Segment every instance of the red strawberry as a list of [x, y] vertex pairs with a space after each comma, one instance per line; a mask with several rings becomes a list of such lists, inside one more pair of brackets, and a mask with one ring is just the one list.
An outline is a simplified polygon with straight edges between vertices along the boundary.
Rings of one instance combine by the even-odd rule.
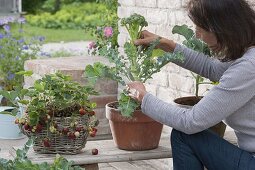
[[71, 139], [75, 139], [76, 137], [74, 133], [73, 132], [69, 132], [68, 134], [68, 138]]
[[43, 145], [46, 147], [50, 147], [51, 146], [50, 142], [48, 138], [45, 138], [43, 141]]
[[83, 127], [81, 126], [79, 126], [74, 129], [79, 132], [83, 130]]
[[97, 155], [98, 153], [98, 149], [94, 148], [93, 150], [92, 148], [92, 155]]
[[30, 128], [31, 127], [27, 124], [26, 124], [23, 126], [25, 130], [29, 130]]
[[96, 136], [96, 132], [94, 131], [90, 131], [89, 134], [91, 137], [95, 137]]
[[92, 132], [93, 130], [96, 134], [97, 131], [97, 128], [93, 127], [92, 128]]
[[63, 128], [62, 133], [66, 135], [69, 131], [69, 129], [67, 128]]
[[43, 128], [41, 124], [37, 124], [36, 127], [36, 132], [38, 132], [38, 133], [42, 131], [42, 127]]
[[80, 109], [79, 110], [79, 114], [81, 115], [85, 115], [86, 113], [86, 111], [82, 108]]

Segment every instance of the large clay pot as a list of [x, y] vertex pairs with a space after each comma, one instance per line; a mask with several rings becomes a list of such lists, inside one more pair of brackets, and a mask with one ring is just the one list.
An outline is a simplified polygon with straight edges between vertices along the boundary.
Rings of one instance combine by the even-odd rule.
[[[202, 96], [197, 97], [195, 96], [191, 96], [187, 97], [183, 97], [175, 99], [174, 102], [179, 106], [185, 108], [190, 108], [196, 104], [201, 100]], [[210, 130], [214, 131], [217, 134], [221, 137], [223, 137], [226, 129], [226, 126], [222, 121], [217, 124], [211, 127]]]
[[121, 115], [120, 111], [116, 108], [117, 102], [111, 102], [106, 105], [106, 116], [109, 121], [113, 139], [117, 147], [120, 149], [132, 151], [143, 150], [148, 150], [157, 148], [159, 143], [160, 138], [163, 126], [162, 124], [152, 119], [141, 112], [141, 110], [136, 110], [131, 118], [125, 117]]

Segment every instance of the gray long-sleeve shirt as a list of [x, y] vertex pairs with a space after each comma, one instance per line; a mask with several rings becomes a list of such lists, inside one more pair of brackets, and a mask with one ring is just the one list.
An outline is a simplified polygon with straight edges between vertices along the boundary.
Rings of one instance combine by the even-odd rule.
[[222, 120], [234, 129], [238, 140], [238, 144], [240, 148], [250, 152], [255, 152], [255, 48], [250, 49], [240, 58], [232, 62], [220, 62], [219, 60], [206, 56], [201, 53], [196, 52], [178, 44], [175, 49], [175, 52], [181, 51], [185, 54], [185, 59], [183, 63], [175, 62], [182, 67], [190, 70], [214, 81], [219, 81], [219, 84], [214, 86], [201, 100], [201, 101], [190, 109], [182, 108], [163, 101], [148, 93], [144, 97], [142, 103], [142, 111], [149, 116], [162, 123], [188, 134], [192, 134], [206, 129], [218, 123]]

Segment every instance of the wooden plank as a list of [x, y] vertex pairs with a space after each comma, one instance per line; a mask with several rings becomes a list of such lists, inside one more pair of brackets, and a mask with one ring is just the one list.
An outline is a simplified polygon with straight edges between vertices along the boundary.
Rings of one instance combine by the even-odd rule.
[[112, 162], [114, 163], [109, 163], [111, 166], [119, 170], [144, 170], [139, 167], [137, 167], [133, 165], [129, 162]]
[[95, 164], [91, 164], [81, 165], [80, 167], [84, 168], [86, 170], [99, 170], [98, 164], [97, 163]]
[[0, 150], [0, 158], [6, 159], [9, 160], [14, 158], [9, 152], [9, 150]]
[[[158, 169], [159, 165], [158, 162], [154, 165], [149, 164], [148, 162], [150, 162], [151, 160], [142, 160], [140, 161], [134, 161], [130, 162], [131, 164], [137, 167], [142, 169], [142, 170], [146, 169], [147, 170], [158, 170], [159, 168]], [[158, 161], [162, 159], [156, 159]], [[155, 168], [156, 165], [157, 168]], [[146, 162], [144, 161], [148, 161]]]
[[[78, 165], [95, 164], [99, 163], [118, 162], [125, 162], [141, 160], [158, 159], [167, 158], [171, 158], [172, 156], [170, 145], [170, 142], [168, 136], [167, 138], [163, 137], [160, 141], [159, 147], [155, 149], [146, 151], [129, 151], [121, 150], [117, 148], [112, 140], [108, 140], [88, 141], [85, 148], [82, 152], [76, 155], [63, 155], [66, 159], [74, 161], [74, 165]], [[40, 163], [44, 162], [53, 163], [54, 157], [55, 159], [55, 154], [40, 154], [36, 153], [31, 149], [28, 153], [28, 159], [35, 163]], [[233, 132], [227, 132], [224, 138], [231, 142], [231, 143], [236, 144], [236, 138]], [[92, 155], [90, 151], [94, 148], [97, 148], [99, 152], [98, 155]], [[20, 147], [15, 147], [9, 152], [14, 156], [16, 155], [16, 150]]]
[[100, 170], [105, 170], [103, 169], [108, 170], [115, 170], [117, 169], [113, 167], [109, 164], [111, 163], [99, 163], [98, 165]]

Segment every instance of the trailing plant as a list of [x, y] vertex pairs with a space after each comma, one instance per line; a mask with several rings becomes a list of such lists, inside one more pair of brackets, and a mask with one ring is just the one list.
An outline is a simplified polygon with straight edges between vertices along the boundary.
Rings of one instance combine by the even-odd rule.
[[[158, 44], [159, 44], [160, 38], [157, 39], [146, 48], [139, 46], [134, 45], [134, 40], [139, 38], [140, 35], [143, 28], [147, 26], [148, 24], [144, 17], [141, 15], [135, 13], [130, 16], [126, 18], [121, 19], [121, 26], [125, 27], [129, 34], [130, 38], [124, 45], [124, 50], [125, 54], [121, 54], [116, 46], [112, 45], [111, 41], [111, 37], [113, 33], [113, 29], [106, 30], [104, 33], [104, 45], [99, 47], [98, 49], [96, 45], [91, 48], [91, 53], [95, 55], [99, 55], [108, 58], [110, 62], [114, 64], [114, 66], [108, 66], [99, 62], [97, 62], [93, 65], [86, 66], [85, 71], [85, 75], [91, 82], [95, 83], [98, 78], [103, 77], [109, 78], [118, 82], [122, 85], [126, 85], [125, 81], [138, 81], [145, 82], [152, 77], [153, 74], [159, 72], [161, 68], [171, 61], [176, 60], [182, 60], [182, 55], [179, 53], [172, 53], [164, 52], [163, 50], [155, 49]], [[131, 116], [135, 109], [138, 108], [139, 104], [138, 102], [128, 96], [127, 92], [125, 90], [120, 94], [119, 105], [118, 107], [121, 111], [122, 115], [127, 116]]]
[[17, 149], [16, 153], [16, 157], [12, 160], [8, 160], [3, 158], [0, 158], [0, 169], [7, 170], [52, 170], [58, 170], [62, 169], [69, 170], [82, 170], [82, 168], [78, 166], [73, 166], [74, 162], [73, 161], [69, 161], [63, 157], [59, 155], [56, 155], [56, 157], [54, 161], [51, 165], [45, 162], [40, 164], [32, 163], [27, 157], [28, 150], [33, 146], [34, 142], [34, 138], [32, 136], [26, 143], [22, 149]]
[[[185, 39], [182, 43], [189, 48], [202, 53], [209, 56], [210, 57], [213, 55], [207, 45], [202, 41], [201, 40], [196, 38], [194, 31], [184, 24], [185, 25], [175, 25], [172, 30], [172, 33], [182, 35]], [[217, 82], [205, 82], [205, 79], [201, 76], [192, 72], [191, 71], [192, 76], [195, 80], [195, 93], [196, 97], [199, 97], [199, 86], [203, 84], [217, 84]]]

